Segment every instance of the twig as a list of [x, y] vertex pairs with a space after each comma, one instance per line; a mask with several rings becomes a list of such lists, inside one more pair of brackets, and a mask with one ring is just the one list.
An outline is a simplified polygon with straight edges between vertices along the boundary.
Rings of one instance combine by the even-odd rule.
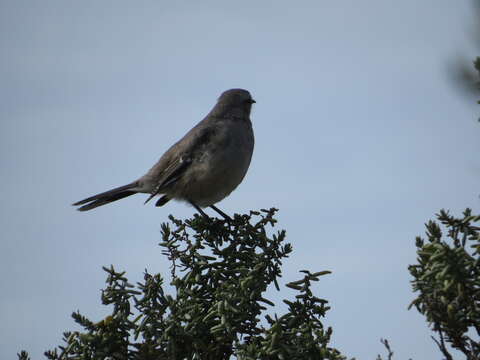
[[394, 352], [391, 349], [389, 343], [387, 339], [380, 339], [380, 342], [384, 345], [388, 352], [387, 356], [388, 356], [387, 360], [392, 360]]
[[453, 360], [453, 358], [446, 348], [444, 342], [442, 333], [440, 331], [440, 335], [441, 343], [433, 336], [431, 336], [431, 337], [437, 345], [442, 353], [443, 353], [447, 360]]

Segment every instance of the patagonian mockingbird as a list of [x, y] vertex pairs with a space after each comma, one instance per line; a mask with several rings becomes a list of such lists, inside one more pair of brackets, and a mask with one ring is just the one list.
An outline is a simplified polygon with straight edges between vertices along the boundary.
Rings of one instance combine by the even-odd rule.
[[241, 89], [231, 89], [222, 93], [216, 104], [206, 117], [195, 126], [182, 138], [167, 150], [153, 167], [144, 175], [138, 179], [128, 184], [84, 199], [73, 204], [75, 206], [83, 205], [77, 209], [84, 212], [138, 193], [150, 194], [145, 203], [158, 195], [163, 195], [156, 201], [155, 206], [162, 206], [172, 199], [184, 201], [192, 205], [198, 212], [207, 217], [202, 208], [210, 207], [228, 220], [229, 216], [213, 205], [230, 194], [242, 181], [249, 167], [254, 147], [254, 138], [250, 116], [251, 107], [255, 102], [248, 91]]

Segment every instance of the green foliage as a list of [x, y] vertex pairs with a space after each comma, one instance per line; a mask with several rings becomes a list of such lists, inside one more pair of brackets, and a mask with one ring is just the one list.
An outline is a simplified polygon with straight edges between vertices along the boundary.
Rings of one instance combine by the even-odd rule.
[[[106, 288], [102, 292], [102, 304], [112, 306], [112, 313], [100, 322], [94, 322], [76, 312], [71, 315], [85, 330], [64, 333], [64, 345], [45, 353], [47, 359], [188, 359], [217, 360], [234, 358], [246, 360], [266, 359], [345, 359], [338, 351], [328, 346], [332, 330], [323, 326], [321, 319], [329, 309], [326, 300], [315, 297], [311, 290], [311, 284], [329, 271], [313, 273], [303, 270], [303, 278], [286, 285], [299, 293], [293, 301], [283, 300], [288, 306], [288, 312], [282, 316], [264, 314], [273, 303], [264, 297], [267, 287], [273, 283], [277, 289], [283, 260], [292, 252], [291, 245], [284, 244], [285, 230], [272, 235], [267, 234], [266, 228], [275, 224], [274, 209], [237, 216], [231, 221], [207, 220], [199, 216], [183, 221], [170, 217], [173, 226], [162, 224], [162, 252], [171, 262], [171, 279], [169, 291], [165, 289], [163, 275], [145, 272], [143, 282], [131, 285], [123, 272], [117, 272], [112, 266], [104, 269], [108, 275]], [[18, 357], [26, 360], [29, 355], [23, 352]], [[251, 219], [257, 219], [256, 224], [251, 224]]]
[[441, 226], [430, 220], [426, 225], [427, 242], [418, 236], [416, 240], [418, 264], [409, 266], [409, 270], [413, 278], [412, 283], [413, 291], [420, 293], [410, 306], [415, 306], [418, 311], [424, 315], [438, 337], [435, 341], [447, 359], [453, 359], [447, 348], [447, 344], [464, 353], [469, 360], [479, 359], [480, 349], [479, 339], [480, 335], [480, 228], [473, 223], [480, 221], [480, 216], [472, 216], [471, 209], [466, 209], [462, 218], [455, 218], [443, 209], [437, 216], [437, 220], [447, 229], [445, 238]]

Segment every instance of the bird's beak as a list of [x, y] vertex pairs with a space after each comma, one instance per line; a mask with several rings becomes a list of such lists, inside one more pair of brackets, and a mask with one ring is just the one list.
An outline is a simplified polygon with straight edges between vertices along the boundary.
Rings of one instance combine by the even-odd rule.
[[253, 104], [257, 102], [253, 99], [251, 99], [250, 102], [252, 104]]

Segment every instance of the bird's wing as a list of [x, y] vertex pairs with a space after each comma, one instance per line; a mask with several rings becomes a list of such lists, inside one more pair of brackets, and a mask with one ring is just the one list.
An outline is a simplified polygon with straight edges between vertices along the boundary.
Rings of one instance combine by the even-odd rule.
[[[146, 203], [168, 186], [173, 184], [179, 178], [192, 162], [195, 154], [202, 148], [206, 146], [210, 142], [212, 137], [216, 135], [216, 125], [217, 119], [207, 117], [190, 130], [185, 136], [168, 150], [156, 166], [163, 168], [155, 184], [157, 184], [149, 197], [145, 202]], [[165, 166], [163, 161], [168, 162]]]
[[162, 191], [162, 190], [176, 181], [190, 164], [192, 160], [190, 156], [184, 156], [186, 155], [175, 158], [171, 161], [162, 172], [156, 186], [149, 197], [145, 202], [146, 203]]

